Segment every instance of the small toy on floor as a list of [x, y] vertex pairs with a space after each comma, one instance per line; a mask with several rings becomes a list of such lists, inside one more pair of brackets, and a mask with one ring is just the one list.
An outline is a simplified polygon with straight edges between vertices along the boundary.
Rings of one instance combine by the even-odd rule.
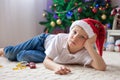
[[26, 69], [27, 66], [26, 66], [25, 62], [21, 61], [23, 62], [19, 62], [16, 66], [16, 67], [12, 69], [14, 70], [21, 70]]
[[110, 36], [108, 39], [107, 43], [106, 41], [106, 45], [105, 48], [106, 46], [106, 51], [114, 51], [114, 37]]
[[120, 52], [120, 39], [118, 39], [117, 41], [116, 39], [114, 50], [116, 52]]
[[31, 68], [29, 69], [35, 69], [36, 68], [36, 64], [33, 62], [29, 62], [29, 63], [26, 61], [22, 61], [18, 63], [15, 68], [12, 69], [15, 70], [19, 70], [26, 69], [27, 66]]
[[115, 41], [114, 42], [114, 37], [110, 36], [108, 39], [108, 40], [105, 45], [106, 51], [111, 51], [120, 52], [120, 39], [119, 39]]
[[35, 69], [36, 68], [36, 64], [34, 62], [30, 62], [29, 65], [30, 69]]
[[3, 68], [2, 64], [1, 66], [0, 64], [0, 68]]

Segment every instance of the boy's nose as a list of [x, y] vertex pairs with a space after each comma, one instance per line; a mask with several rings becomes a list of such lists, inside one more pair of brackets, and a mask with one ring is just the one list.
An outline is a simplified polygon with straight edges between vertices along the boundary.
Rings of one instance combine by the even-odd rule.
[[77, 40], [77, 35], [74, 35], [73, 38], [75, 40]]

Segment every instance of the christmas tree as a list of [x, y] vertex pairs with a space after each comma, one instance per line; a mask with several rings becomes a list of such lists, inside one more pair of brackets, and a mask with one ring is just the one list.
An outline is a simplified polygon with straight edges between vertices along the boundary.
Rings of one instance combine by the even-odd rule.
[[41, 25], [45, 25], [45, 31], [49, 32], [47, 33], [52, 33], [54, 30], [55, 29], [63, 30], [64, 32], [68, 32], [68, 28], [69, 28], [73, 21], [85, 18], [92, 18], [100, 21], [104, 24], [108, 26], [108, 28], [112, 28], [113, 16], [111, 16], [111, 12], [113, 8], [111, 6], [111, 0], [52, 0], [53, 2], [53, 3], [50, 7], [51, 11], [44, 10], [45, 12], [44, 11], [43, 15], [46, 19], [46, 21], [41, 21], [40, 23]]

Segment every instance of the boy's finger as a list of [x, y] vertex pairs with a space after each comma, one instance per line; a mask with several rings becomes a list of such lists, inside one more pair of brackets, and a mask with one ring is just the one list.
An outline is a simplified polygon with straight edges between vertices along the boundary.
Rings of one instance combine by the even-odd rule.
[[63, 74], [68, 74], [70, 71], [63, 69], [60, 70], [56, 72], [56, 74], [65, 75]]
[[70, 68], [66, 67], [65, 66], [65, 70], [69, 72], [71, 72]]

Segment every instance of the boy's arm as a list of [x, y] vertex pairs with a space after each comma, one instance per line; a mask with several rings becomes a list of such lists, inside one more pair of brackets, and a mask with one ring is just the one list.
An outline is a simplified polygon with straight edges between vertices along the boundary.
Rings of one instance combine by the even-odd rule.
[[96, 37], [96, 35], [91, 38], [87, 40], [86, 41], [84, 45], [87, 50], [89, 53], [92, 59], [92, 63], [91, 61], [90, 66], [91, 66], [96, 69], [99, 70], [105, 71], [104, 70], [106, 69], [106, 65], [103, 59], [96, 51], [93, 47], [93, 43], [95, 43]]
[[51, 70], [55, 71], [56, 74], [58, 74], [62, 75], [70, 73], [71, 71], [69, 68], [63, 65], [55, 63], [56, 62], [52, 61], [54, 60], [46, 56], [46, 58], [45, 58], [43, 63], [45, 67]]

